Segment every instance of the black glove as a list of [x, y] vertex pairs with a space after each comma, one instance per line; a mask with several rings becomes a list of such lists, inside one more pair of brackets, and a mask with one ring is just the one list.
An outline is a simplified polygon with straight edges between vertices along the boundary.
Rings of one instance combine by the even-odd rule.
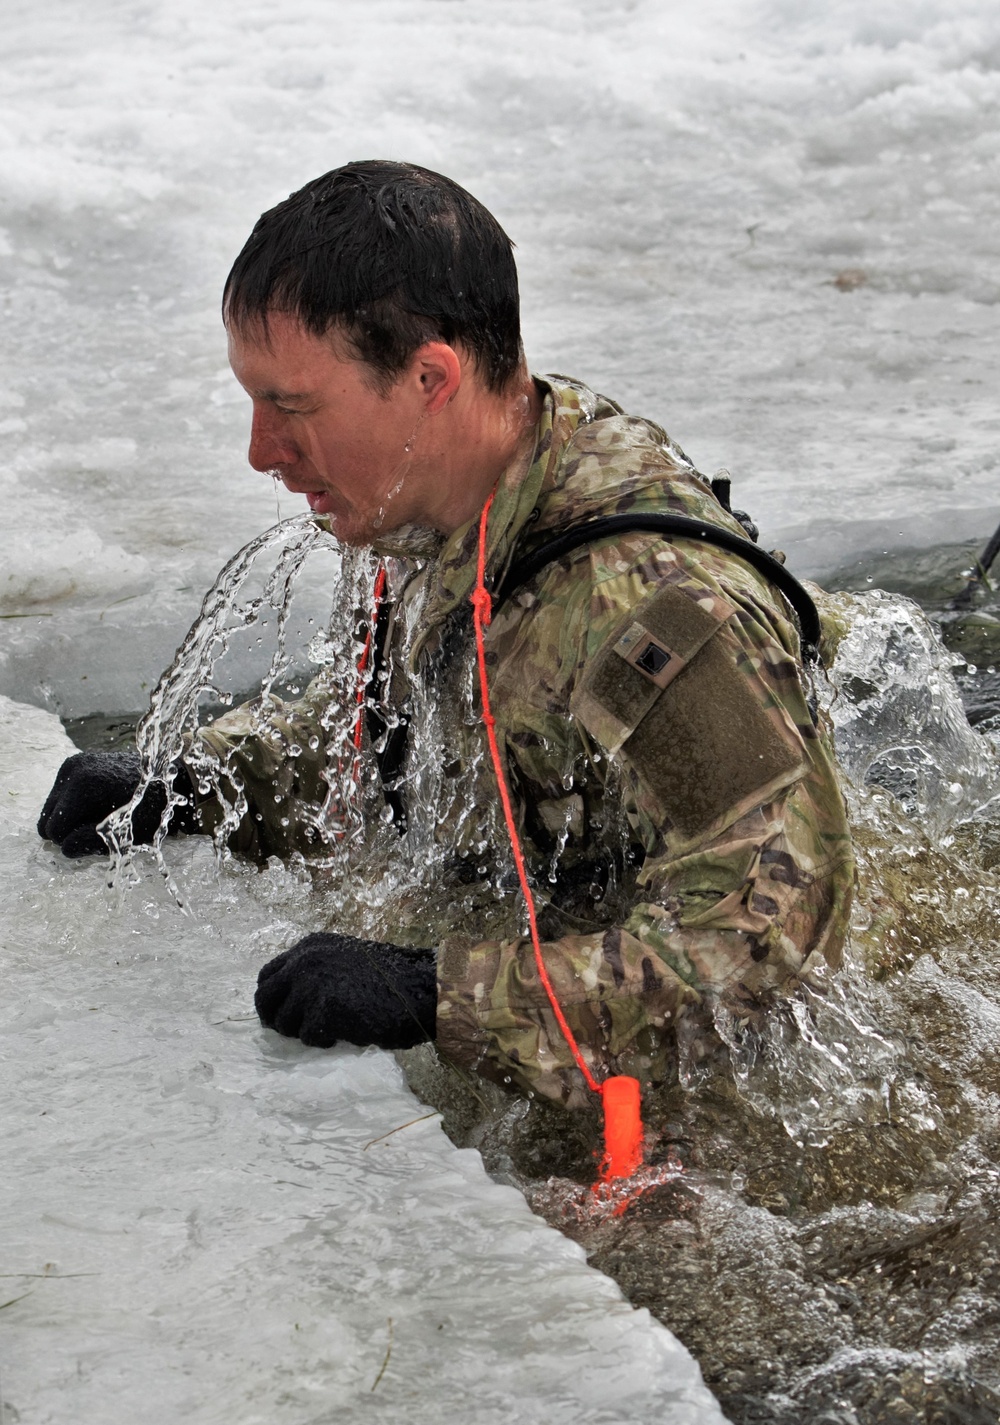
[[434, 951], [423, 949], [404, 949], [390, 944], [361, 940], [339, 934], [312, 933], [264, 966], [259, 973], [254, 1005], [263, 1025], [311, 1046], [330, 1048], [340, 1040], [360, 1045], [374, 1044], [385, 1049], [404, 1049], [434, 1038], [436, 1013], [436, 975]]
[[[137, 750], [123, 751], [89, 751], [78, 753], [64, 761], [42, 810], [38, 823], [39, 835], [60, 845], [64, 855], [71, 857], [107, 853], [108, 847], [95, 828], [106, 816], [129, 801], [140, 781], [141, 765]], [[167, 802], [166, 790], [160, 782], [153, 782], [132, 817], [133, 841], [139, 845], [153, 840]], [[171, 829], [181, 829], [175, 814]], [[186, 776], [182, 769], [177, 775]]]

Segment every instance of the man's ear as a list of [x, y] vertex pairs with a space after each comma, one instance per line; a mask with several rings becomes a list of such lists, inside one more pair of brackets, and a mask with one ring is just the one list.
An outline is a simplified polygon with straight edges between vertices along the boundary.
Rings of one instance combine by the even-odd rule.
[[411, 357], [411, 372], [420, 385], [426, 415], [434, 415], [442, 411], [457, 393], [462, 383], [463, 376], [461, 359], [453, 347], [441, 340], [424, 343]]

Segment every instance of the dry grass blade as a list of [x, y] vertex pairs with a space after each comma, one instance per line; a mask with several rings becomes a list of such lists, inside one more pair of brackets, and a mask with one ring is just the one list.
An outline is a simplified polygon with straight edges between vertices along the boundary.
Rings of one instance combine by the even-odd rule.
[[60, 1280], [101, 1275], [97, 1272], [84, 1272], [55, 1274], [44, 1271], [42, 1272], [20, 1273], [0, 1274], [0, 1279], [16, 1279], [21, 1280], [34, 1278], [48, 1280]]
[[363, 1151], [397, 1133], [408, 1127], [433, 1118], [441, 1116], [441, 1112], [437, 1110], [410, 1120], [403, 1124], [372, 1140], [365, 1144]]
[[393, 1343], [393, 1318], [387, 1318], [388, 1328], [388, 1342], [386, 1352], [381, 1366], [371, 1388], [371, 1392], [374, 1392], [381, 1380], [387, 1368], [391, 1355]]

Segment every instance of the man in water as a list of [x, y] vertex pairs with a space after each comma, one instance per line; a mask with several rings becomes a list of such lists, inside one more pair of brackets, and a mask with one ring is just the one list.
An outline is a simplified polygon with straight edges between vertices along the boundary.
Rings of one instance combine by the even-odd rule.
[[[429, 820], [446, 849], [441, 888], [472, 888], [464, 905], [518, 904], [509, 883], [487, 871], [506, 858], [470, 664], [481, 511], [493, 495], [485, 528], [485, 573], [496, 607], [483, 647], [496, 730], [540, 917], [543, 957], [565, 1016], [595, 1074], [633, 1074], [647, 1083], [670, 1075], [680, 1038], [721, 1009], [747, 1016], [839, 964], [854, 883], [850, 839], [830, 748], [809, 695], [799, 629], [783, 592], [796, 593], [666, 433], [570, 379], [531, 376], [520, 343], [517, 279], [509, 240], [484, 207], [451, 180], [411, 165], [364, 161], [325, 174], [262, 217], [233, 267], [223, 297], [232, 368], [254, 404], [249, 462], [302, 495], [344, 545], [373, 548], [390, 572], [370, 671], [367, 757], [377, 760], [397, 828], [406, 837], [407, 719], [429, 686], [446, 732], [448, 800]], [[310, 1044], [371, 1043], [394, 1049], [432, 1037], [449, 1060], [573, 1106], [585, 1101], [584, 1085], [540, 980], [527, 938], [477, 932], [474, 909], [432, 948], [415, 950], [325, 931], [310, 935], [261, 969], [256, 1000], [262, 1023]], [[208, 757], [249, 806], [230, 843], [255, 858], [315, 848], [330, 687], [318, 679], [300, 704], [275, 704], [265, 730], [240, 708], [200, 732], [190, 762]], [[136, 756], [84, 753], [64, 764], [38, 827], [72, 856], [104, 848], [94, 827], [139, 784]], [[185, 825], [209, 829], [221, 813], [190, 779]], [[160, 808], [149, 797], [136, 836], [151, 836]]]

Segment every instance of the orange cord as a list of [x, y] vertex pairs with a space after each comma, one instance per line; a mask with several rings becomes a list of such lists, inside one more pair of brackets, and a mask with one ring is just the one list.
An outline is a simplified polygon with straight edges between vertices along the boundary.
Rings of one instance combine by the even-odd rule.
[[599, 1084], [591, 1073], [556, 996], [542, 954], [533, 895], [530, 887], [490, 705], [486, 666], [484, 633], [492, 618], [492, 600], [485, 584], [486, 542], [488, 517], [495, 491], [486, 502], [480, 518], [476, 588], [471, 596], [475, 631], [483, 718], [496, 780], [520, 885], [526, 904], [536, 967], [558, 1025], [589, 1089], [601, 1098], [604, 1112], [605, 1152], [601, 1165], [601, 1180], [630, 1176], [642, 1162], [642, 1126], [640, 1114], [640, 1086], [636, 1079], [626, 1076], [613, 1076]]

